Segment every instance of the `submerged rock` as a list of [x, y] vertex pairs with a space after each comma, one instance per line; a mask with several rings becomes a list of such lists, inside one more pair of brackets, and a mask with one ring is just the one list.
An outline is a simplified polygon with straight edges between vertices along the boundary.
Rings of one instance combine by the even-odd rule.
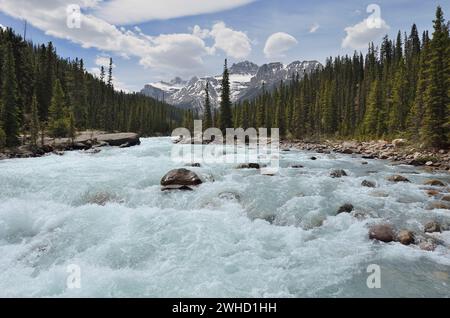
[[424, 183], [424, 185], [431, 186], [441, 187], [445, 187], [445, 185], [442, 181], [433, 179], [434, 180], [429, 180]]
[[419, 246], [420, 249], [425, 251], [429, 251], [431, 252], [435, 250], [437, 246], [434, 243], [427, 241], [420, 243]]
[[360, 184], [364, 187], [375, 188], [376, 186], [376, 184], [374, 182], [366, 180], [365, 180]]
[[432, 233], [441, 232], [441, 228], [440, 224], [434, 221], [431, 221], [427, 223], [424, 228], [425, 233]]
[[369, 231], [369, 238], [372, 240], [376, 240], [381, 241], [387, 243], [391, 242], [395, 240], [395, 236], [393, 227], [391, 225], [387, 224], [378, 224], [380, 225], [375, 225], [370, 228]]
[[235, 201], [240, 202], [241, 200], [241, 196], [239, 194], [232, 192], [223, 192], [219, 194], [219, 198], [223, 200], [231, 201]]
[[351, 204], [347, 203], [340, 207], [337, 213], [337, 214], [346, 213], [350, 213], [354, 210], [354, 206]]
[[414, 244], [415, 239], [414, 237], [414, 233], [410, 231], [406, 230], [402, 230], [398, 233], [397, 237], [397, 241], [404, 245], [409, 245]]
[[173, 189], [182, 190], [188, 190], [182, 188], [185, 187], [196, 186], [202, 184], [203, 182], [197, 174], [189, 170], [185, 169], [175, 169], [170, 171], [162, 178], [161, 182], [161, 186], [166, 187], [162, 190], [175, 190]]
[[346, 171], [339, 169], [341, 170], [335, 170], [330, 173], [330, 176], [333, 178], [340, 178], [346, 176], [348, 176], [346, 172]]
[[292, 165], [291, 168], [295, 169], [299, 169], [304, 168], [304, 166], [300, 165]]
[[428, 205], [427, 210], [437, 210], [441, 209], [446, 210], [450, 210], [450, 203], [442, 201], [434, 201], [436, 202], [432, 202]]
[[405, 177], [404, 177], [400, 175], [395, 175], [390, 177], [386, 180], [393, 182], [405, 182], [409, 183], [411, 181]]
[[450, 195], [446, 195], [442, 197], [442, 200], [448, 202], [450, 202]]
[[439, 191], [435, 190], [427, 190], [426, 192], [428, 196], [433, 197], [437, 196], [441, 193]]

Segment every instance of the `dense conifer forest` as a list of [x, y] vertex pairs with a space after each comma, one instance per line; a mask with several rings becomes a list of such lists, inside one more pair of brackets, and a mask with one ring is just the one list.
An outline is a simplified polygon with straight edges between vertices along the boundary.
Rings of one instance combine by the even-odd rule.
[[109, 68], [102, 67], [100, 78], [85, 71], [84, 61], [80, 59], [63, 59], [58, 56], [52, 43], [37, 46], [18, 35], [11, 29], [0, 29], [0, 147], [11, 147], [20, 145], [23, 141], [23, 136], [28, 136], [35, 145], [42, 132], [54, 137], [72, 137], [77, 130], [95, 129], [107, 131], [131, 131], [146, 136], [161, 134], [166, 135], [181, 124], [183, 112], [162, 102], [137, 94], [131, 94], [115, 90], [113, 84], [112, 59]]
[[[267, 90], [258, 98], [235, 105], [230, 113], [229, 98], [222, 98], [221, 114], [214, 119], [216, 127], [222, 128], [228, 125], [244, 128], [254, 127], [279, 128], [281, 136], [287, 138], [347, 138], [368, 139], [404, 137], [428, 147], [439, 148], [448, 146], [450, 139], [450, 51], [449, 25], [445, 21], [442, 9], [437, 7], [433, 33], [425, 31], [420, 34], [415, 24], [408, 33], [399, 33], [394, 41], [386, 36], [379, 47], [371, 43], [367, 55], [355, 52], [353, 56], [342, 56], [328, 59], [324, 67], [315, 71], [311, 74], [299, 74], [288, 83], [280, 83], [279, 87], [272, 91]], [[229, 85], [227, 65], [225, 63], [223, 90], [222, 95], [227, 94]], [[206, 104], [207, 114], [205, 121], [209, 127], [211, 113], [207, 96]], [[186, 125], [190, 125], [192, 114], [188, 113]]]

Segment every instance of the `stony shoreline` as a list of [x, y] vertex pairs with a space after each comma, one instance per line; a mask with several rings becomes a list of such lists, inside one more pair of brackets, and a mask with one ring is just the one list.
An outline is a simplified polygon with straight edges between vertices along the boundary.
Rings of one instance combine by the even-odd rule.
[[352, 141], [334, 141], [326, 140], [318, 142], [314, 141], [286, 140], [281, 142], [281, 149], [285, 150], [294, 149], [309, 151], [313, 151], [319, 153], [340, 153], [350, 155], [359, 155], [364, 159], [377, 159], [388, 160], [397, 165], [403, 164], [422, 167], [429, 171], [445, 171], [450, 172], [450, 152], [447, 148], [436, 151], [423, 150], [404, 139], [397, 139], [390, 142], [382, 140], [366, 142]]
[[81, 150], [94, 154], [100, 152], [102, 147], [109, 146], [124, 148], [135, 146], [140, 144], [140, 138], [138, 134], [134, 133], [109, 133], [101, 131], [85, 131], [77, 134], [76, 138], [73, 141], [68, 138], [51, 138], [45, 136], [43, 146], [40, 140], [37, 147], [33, 147], [29, 144], [13, 148], [0, 151], [0, 160], [6, 159], [25, 158], [32, 158], [41, 157], [51, 153], [59, 155], [63, 155], [67, 151]]

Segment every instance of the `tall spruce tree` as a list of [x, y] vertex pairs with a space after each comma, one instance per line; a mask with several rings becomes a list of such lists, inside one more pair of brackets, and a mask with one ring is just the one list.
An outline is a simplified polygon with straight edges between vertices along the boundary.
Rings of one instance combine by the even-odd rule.
[[422, 137], [425, 143], [430, 146], [436, 148], [445, 147], [448, 143], [448, 134], [446, 126], [448, 122], [449, 100], [450, 71], [449, 66], [449, 33], [446, 27], [442, 8], [438, 7], [436, 11], [436, 18], [434, 21], [434, 29], [433, 36], [430, 42], [429, 63], [429, 67], [428, 72], [429, 80], [427, 88], [425, 92], [424, 104], [425, 110], [424, 123], [422, 131]]
[[209, 89], [209, 82], [206, 83], [205, 94], [205, 105], [204, 110], [203, 129], [205, 130], [210, 128], [213, 126], [213, 122], [211, 109], [211, 105]]
[[13, 50], [11, 44], [8, 44], [4, 50], [4, 58], [2, 70], [3, 75], [2, 86], [2, 107], [1, 114], [3, 126], [3, 130], [5, 134], [5, 144], [7, 147], [11, 147], [19, 145], [19, 108], [17, 94], [17, 82], [15, 70], [15, 62], [13, 54]]
[[68, 112], [67, 107], [65, 104], [65, 97], [60, 81], [56, 79], [55, 83], [51, 105], [49, 111], [49, 132], [52, 137], [60, 138], [61, 137], [67, 137], [69, 130]]
[[222, 80], [222, 86], [220, 114], [220, 128], [225, 134], [226, 128], [233, 128], [232, 113], [231, 108], [232, 106], [230, 94], [230, 88], [229, 73], [227, 64], [227, 60], [225, 60], [223, 75]]
[[30, 132], [31, 144], [33, 147], [37, 147], [37, 141], [39, 137], [40, 124], [38, 106], [37, 100], [35, 96], [34, 96], [32, 100], [31, 110], [30, 127]]

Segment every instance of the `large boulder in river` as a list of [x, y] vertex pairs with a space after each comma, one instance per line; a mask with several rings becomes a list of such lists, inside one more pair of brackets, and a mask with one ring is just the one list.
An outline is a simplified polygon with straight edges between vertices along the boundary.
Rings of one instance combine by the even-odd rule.
[[372, 240], [376, 240], [387, 243], [391, 242], [395, 240], [395, 235], [394, 230], [392, 226], [388, 224], [378, 224], [380, 225], [375, 225], [370, 228], [369, 231], [369, 238]]
[[399, 183], [397, 182], [405, 182], [409, 183], [411, 181], [405, 177], [404, 177], [400, 175], [394, 175], [390, 177], [389, 176], [388, 181]]
[[365, 180], [360, 184], [364, 187], [375, 188], [376, 186], [376, 184], [374, 182], [366, 180]]
[[337, 213], [337, 214], [346, 213], [350, 213], [354, 210], [354, 206], [351, 204], [347, 203], [340, 207]]
[[163, 177], [161, 181], [161, 185], [163, 186], [163, 190], [173, 190], [177, 189], [182, 190], [188, 190], [190, 186], [196, 186], [202, 184], [203, 182], [197, 174], [189, 170], [185, 169], [175, 169], [170, 171]]
[[425, 233], [432, 233], [441, 232], [441, 228], [440, 224], [434, 221], [431, 221], [427, 223], [424, 228]]
[[122, 147], [126, 145], [129, 147], [133, 146], [140, 145], [140, 139], [138, 134], [134, 133], [116, 133], [112, 134], [101, 134], [96, 136], [97, 141], [100, 142], [105, 142], [111, 146], [122, 146]]
[[406, 230], [403, 230], [399, 232], [397, 236], [397, 241], [404, 245], [409, 245], [414, 243], [415, 241], [414, 233], [410, 231]]
[[441, 187], [445, 187], [445, 185], [442, 181], [433, 179], [434, 180], [429, 180], [424, 183], [424, 185], [431, 186]]

